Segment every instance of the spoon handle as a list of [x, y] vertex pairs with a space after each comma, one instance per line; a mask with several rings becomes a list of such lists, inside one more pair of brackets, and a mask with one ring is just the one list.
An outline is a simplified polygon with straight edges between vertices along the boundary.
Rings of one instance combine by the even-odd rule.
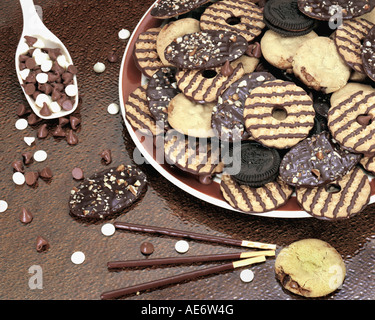
[[44, 26], [36, 10], [33, 0], [19, 0], [22, 10], [23, 15], [24, 27], [23, 25], [24, 30], [31, 34], [32, 33], [37, 30], [41, 29], [41, 27], [45, 27]]

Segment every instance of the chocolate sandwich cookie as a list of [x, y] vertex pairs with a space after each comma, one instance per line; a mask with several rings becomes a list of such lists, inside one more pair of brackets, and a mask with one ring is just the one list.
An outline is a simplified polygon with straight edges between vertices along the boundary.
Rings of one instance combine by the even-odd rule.
[[158, 126], [155, 120], [150, 111], [149, 106], [149, 102], [147, 99], [147, 83], [146, 85], [141, 86], [136, 89], [130, 94], [126, 103], [125, 104], [125, 116], [128, 122], [137, 130], [146, 135], [156, 135], [164, 131], [164, 127]]
[[271, 148], [284, 149], [290, 148], [307, 137], [314, 124], [315, 113], [312, 100], [308, 94], [301, 88], [291, 82], [279, 80], [275, 80], [266, 82], [262, 85], [254, 89], [246, 100], [244, 111], [245, 128], [255, 140], [266, 146]]
[[230, 66], [228, 67], [229, 71], [219, 67], [214, 69], [198, 70], [181, 70], [176, 74], [177, 86], [186, 97], [195, 101], [202, 103], [208, 103], [216, 101], [219, 95], [223, 92], [234, 82], [241, 78], [244, 74], [244, 69], [241, 62], [234, 69]]
[[153, 74], [148, 83], [146, 91], [147, 98], [149, 102], [149, 109], [156, 122], [158, 122], [161, 127], [169, 128], [168, 121], [168, 105], [172, 98], [176, 96], [179, 92], [177, 85], [175, 76], [176, 72], [175, 68], [166, 67], [162, 67], [157, 71]]
[[217, 67], [222, 65], [227, 61], [232, 61], [237, 59], [245, 53], [248, 47], [248, 44], [245, 38], [234, 32], [219, 30], [209, 30], [206, 31], [190, 33], [176, 39], [166, 47], [164, 55], [166, 60], [179, 69], [208, 69]]
[[375, 118], [375, 91], [369, 92], [360, 90], [347, 96], [344, 96], [339, 99], [331, 101], [332, 106], [328, 113], [328, 126], [333, 138], [344, 148], [352, 152], [362, 153], [368, 156], [375, 154], [375, 143], [374, 139], [375, 125], [375, 121], [372, 120]]
[[364, 19], [359, 18], [343, 22], [338, 28], [335, 33], [334, 39], [338, 52], [347, 65], [351, 67], [354, 70], [360, 73], [364, 73], [364, 70], [362, 60], [362, 44], [363, 40], [368, 34], [374, 25], [374, 24]]
[[327, 0], [323, 1], [319, 0], [298, 0], [298, 6], [300, 11], [304, 14], [314, 19], [326, 21], [329, 21], [335, 14], [339, 14], [338, 7], [341, 11], [342, 17], [345, 20], [360, 16], [372, 10], [374, 3], [370, 0], [358, 0], [354, 1], [342, 0]]
[[375, 81], [375, 27], [371, 28], [371, 29], [363, 40], [362, 51], [361, 53], [362, 57], [362, 63], [365, 74], [366, 73], [368, 77], [374, 81]]
[[266, 147], [256, 142], [250, 141], [242, 142], [238, 147], [234, 146], [230, 151], [233, 155], [233, 165], [239, 165], [240, 167], [237, 173], [232, 175], [232, 178], [239, 183], [253, 187], [259, 187], [264, 185], [269, 182], [276, 180], [278, 173], [281, 159], [278, 150]]
[[267, 81], [275, 80], [274, 76], [267, 72], [251, 72], [253, 73], [246, 74], [234, 83], [218, 97], [218, 101], [213, 110], [211, 121], [213, 130], [219, 139], [227, 141], [245, 140], [249, 138], [249, 133], [245, 130], [244, 125], [243, 111], [245, 102], [248, 96], [252, 90]]
[[145, 190], [147, 186], [147, 182], [145, 174], [140, 170], [134, 166], [128, 165], [120, 165], [117, 167], [111, 168], [95, 174], [88, 179], [85, 179], [79, 186], [72, 189], [69, 202], [70, 213], [75, 217], [87, 219], [103, 219], [118, 213], [127, 208], [137, 200]]
[[210, 1], [211, 0], [159, 0], [151, 10], [150, 14], [155, 18], [160, 19], [166, 19], [178, 16], [184, 14], [193, 10], [201, 6]]
[[272, 30], [285, 36], [299, 36], [304, 35], [310, 33], [314, 29], [315, 25], [315, 20], [310, 18], [299, 11], [297, 0], [269, 0], [265, 5], [263, 13], [264, 15], [264, 21], [268, 28]]
[[317, 188], [306, 188], [300, 187], [296, 188], [296, 193], [297, 201], [306, 212], [317, 218], [332, 220], [343, 219], [349, 218], [363, 211], [366, 206], [368, 205], [371, 194], [371, 188], [369, 178], [360, 167], [354, 167], [351, 171], [336, 181]]
[[168, 164], [172, 165], [181, 170], [192, 174], [199, 178], [199, 181], [204, 184], [208, 184], [212, 182], [211, 178], [217, 173], [221, 172], [223, 167], [220, 158], [220, 148], [218, 143], [212, 144], [208, 139], [197, 139], [194, 137], [189, 137], [175, 130], [170, 130], [165, 134], [164, 145], [165, 158]]
[[263, 16], [262, 11], [258, 6], [251, 2], [234, 0], [223, 0], [212, 4], [205, 10], [200, 19], [200, 26], [203, 31], [208, 30], [223, 30], [235, 32], [241, 35], [249, 42], [253, 40], [260, 35], [265, 25], [263, 21]]
[[234, 180], [229, 174], [223, 174], [221, 180], [220, 189], [225, 200], [234, 208], [247, 213], [262, 213], [274, 210], [285, 204], [291, 196], [293, 192], [293, 188], [280, 180], [270, 182], [261, 187], [256, 188], [240, 184]]
[[290, 185], [302, 187], [316, 187], [327, 184], [340, 178], [348, 172], [357, 164], [362, 155], [351, 153], [342, 149], [336, 144], [334, 144], [328, 132], [323, 132], [319, 134], [305, 139], [289, 150], [284, 156], [280, 165], [280, 175], [281, 179]]
[[162, 27], [156, 28], [150, 28], [144, 32], [140, 33], [135, 43], [133, 55], [135, 63], [138, 68], [145, 76], [150, 77], [158, 70], [163, 66], [157, 51], [157, 37]]

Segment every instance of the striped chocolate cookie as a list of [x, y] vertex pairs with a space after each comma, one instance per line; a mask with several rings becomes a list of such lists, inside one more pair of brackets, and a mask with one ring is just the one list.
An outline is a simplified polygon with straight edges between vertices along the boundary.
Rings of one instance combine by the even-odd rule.
[[375, 121], [373, 121], [375, 114], [375, 92], [368, 92], [360, 90], [348, 96], [344, 96], [339, 99], [331, 100], [332, 105], [328, 113], [328, 127], [334, 139], [344, 148], [350, 151], [367, 155], [371, 155], [375, 154], [375, 143], [374, 139], [375, 127]]
[[293, 188], [289, 186], [285, 183], [278, 179], [275, 181], [270, 182], [261, 187], [257, 188], [251, 187], [247, 185], [242, 185], [238, 183], [229, 175], [223, 174], [221, 179], [220, 188], [225, 200], [234, 208], [249, 213], [261, 213], [277, 209], [286, 203], [292, 194]]
[[135, 62], [138, 68], [145, 76], [150, 77], [159, 69], [163, 66], [163, 65], [157, 52], [157, 38], [160, 31], [161, 27], [156, 28], [151, 28], [140, 34], [136, 40], [133, 54]]
[[335, 34], [334, 39], [338, 52], [342, 58], [346, 63], [349, 66], [357, 72], [364, 73], [363, 65], [362, 60], [362, 44], [363, 40], [368, 33], [374, 25], [374, 24], [364, 19], [357, 18], [352, 20], [344, 21], [336, 31]]
[[137, 130], [141, 132], [146, 135], [156, 135], [165, 129], [162, 127], [158, 129], [155, 121], [149, 109], [149, 104], [146, 92], [147, 88], [147, 84], [144, 85], [139, 87], [130, 94], [127, 101], [125, 105], [125, 115], [128, 122]]
[[360, 163], [364, 168], [366, 170], [374, 175], [375, 175], [375, 156], [371, 156], [373, 157], [363, 157], [360, 161]]
[[252, 138], [266, 146], [273, 148], [282, 149], [290, 148], [308, 136], [314, 125], [314, 121], [315, 113], [312, 100], [304, 90], [291, 82], [279, 80], [266, 82], [253, 90], [245, 102], [244, 115], [246, 130], [251, 134]]
[[262, 11], [258, 6], [251, 2], [245, 1], [224, 0], [214, 3], [205, 10], [200, 19], [200, 24], [201, 30], [221, 30], [232, 31], [238, 33], [242, 36], [249, 42], [260, 35], [265, 25], [263, 21], [263, 16]]
[[195, 101], [204, 102], [212, 102], [217, 100], [219, 95], [225, 90], [234, 82], [241, 78], [245, 73], [241, 62], [234, 69], [232, 68], [229, 72], [223, 71], [223, 68], [219, 68], [203, 70], [180, 70], [176, 75], [177, 85], [184, 95]]
[[368, 205], [371, 193], [371, 188], [369, 178], [359, 167], [355, 167], [347, 174], [335, 182], [316, 188], [297, 188], [296, 191], [297, 201], [306, 212], [317, 218], [327, 219], [331, 220], [338, 219], [344, 219], [349, 218], [358, 213], [359, 213]]

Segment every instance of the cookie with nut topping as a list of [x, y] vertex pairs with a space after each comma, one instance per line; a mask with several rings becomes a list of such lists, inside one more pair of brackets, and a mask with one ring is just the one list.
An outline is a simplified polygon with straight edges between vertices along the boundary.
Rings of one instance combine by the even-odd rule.
[[141, 170], [134, 166], [121, 164], [117, 167], [110, 168], [100, 172], [96, 173], [89, 178], [84, 180], [79, 186], [72, 189], [69, 204], [70, 212], [72, 216], [85, 219], [103, 219], [119, 213], [134, 203], [147, 188], [147, 181], [146, 176]]

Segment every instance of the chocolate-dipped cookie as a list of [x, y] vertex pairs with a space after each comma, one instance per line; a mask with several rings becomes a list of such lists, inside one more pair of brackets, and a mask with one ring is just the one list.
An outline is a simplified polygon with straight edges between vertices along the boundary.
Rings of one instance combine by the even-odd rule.
[[178, 16], [186, 13], [192, 11], [192, 10], [201, 6], [210, 1], [211, 0], [162, 0], [157, 2], [151, 10], [150, 15], [158, 19], [166, 19]]
[[232, 61], [237, 59], [244, 54], [248, 47], [248, 44], [245, 38], [235, 32], [215, 30], [209, 30], [207, 31], [190, 33], [176, 39], [169, 45], [165, 48], [165, 59], [173, 65], [180, 69], [208, 69], [217, 67], [222, 65], [227, 61]]
[[71, 215], [78, 218], [91, 219], [103, 219], [119, 213], [135, 202], [145, 190], [147, 186], [147, 182], [145, 174], [140, 170], [134, 166], [128, 165], [119, 165], [118, 167], [114, 167], [92, 175], [89, 179], [85, 179], [79, 186], [72, 189], [69, 202], [69, 206]]
[[324, 132], [305, 139], [289, 150], [284, 156], [280, 165], [280, 177], [287, 183], [292, 186], [315, 187], [327, 184], [340, 178], [348, 172], [357, 164], [362, 155], [351, 153], [342, 149], [336, 144], [334, 144], [328, 132]]
[[362, 51], [361, 50], [362, 58], [362, 63], [364, 72], [366, 73], [368, 77], [374, 81], [375, 81], [375, 27], [372, 27], [371, 29], [363, 40]]

